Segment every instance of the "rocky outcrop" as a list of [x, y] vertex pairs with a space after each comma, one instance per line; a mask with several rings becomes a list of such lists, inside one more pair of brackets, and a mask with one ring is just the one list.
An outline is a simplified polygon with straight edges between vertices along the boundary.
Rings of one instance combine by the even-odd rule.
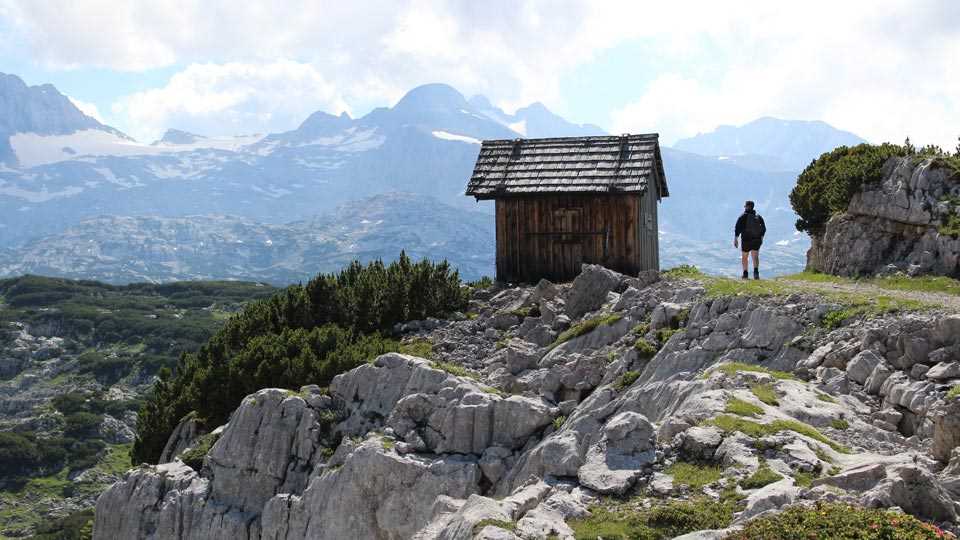
[[[788, 297], [708, 297], [700, 283], [682, 280], [642, 282], [589, 267], [580, 283], [480, 292], [471, 303], [475, 318], [405, 324], [399, 330], [434, 343], [435, 361], [392, 353], [336, 377], [327, 389], [263, 390], [244, 399], [197, 472], [175, 461], [134, 470], [99, 499], [95, 538], [224, 538], [288, 540], [358, 538], [437, 540], [574, 538], [575, 519], [587, 517], [604, 496], [643, 496], [640, 507], [698, 495], [715, 498], [766, 466], [781, 479], [760, 488], [738, 488], [744, 500], [731, 527], [794, 503], [831, 499], [872, 506], [895, 506], [949, 529], [957, 527], [957, 460], [957, 449], [954, 403], [946, 398], [947, 390], [959, 382], [947, 352], [960, 345], [960, 317], [939, 312], [887, 315], [826, 330], [819, 322], [833, 307], [814, 295], [795, 294]], [[674, 469], [679, 464], [710, 464], [721, 470], [721, 481], [693, 490]], [[597, 327], [562, 343], [539, 343], [538, 327], [555, 334], [590, 320]], [[639, 338], [659, 348], [653, 356], [636, 351]], [[586, 302], [584, 290], [597, 291], [602, 300]], [[721, 537], [723, 531], [702, 531], [697, 538]]]
[[833, 216], [821, 232], [812, 235], [812, 243], [807, 262], [808, 268], [826, 273], [848, 276], [857, 276], [900, 271], [913, 275], [928, 274], [960, 276], [960, 237], [955, 233], [941, 232], [941, 227], [952, 219], [954, 223], [960, 222], [960, 174], [930, 159], [919, 161], [910, 156], [902, 158], [891, 158], [884, 166], [882, 182], [864, 186], [861, 192], [854, 195], [845, 213]]

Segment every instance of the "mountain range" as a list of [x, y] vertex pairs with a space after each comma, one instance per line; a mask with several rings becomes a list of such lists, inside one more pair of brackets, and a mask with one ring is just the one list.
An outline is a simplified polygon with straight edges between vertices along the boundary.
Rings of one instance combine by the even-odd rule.
[[[493, 272], [493, 223], [490, 203], [478, 204], [462, 195], [482, 139], [603, 134], [599, 126], [570, 123], [538, 102], [508, 114], [479, 95], [468, 99], [447, 84], [430, 84], [413, 89], [392, 107], [378, 108], [359, 118], [316, 111], [290, 132], [212, 137], [171, 129], [153, 144], [141, 143], [83, 114], [51, 85], [28, 87], [14, 75], [3, 75], [0, 82], [0, 204], [0, 276], [30, 272], [118, 281], [201, 278], [258, 279], [280, 284], [334, 268], [352, 258], [395, 257], [401, 249], [431, 258], [448, 257], [469, 278]], [[664, 199], [660, 215], [664, 266], [685, 261], [717, 274], [736, 272], [736, 254], [730, 245], [731, 227], [744, 199], [755, 199], [769, 226], [767, 270], [778, 273], [800, 270], [808, 241], [795, 233], [787, 196], [802, 165], [838, 144], [853, 144], [861, 139], [822, 123], [762, 119], [740, 127], [725, 126], [662, 150], [672, 197]]]

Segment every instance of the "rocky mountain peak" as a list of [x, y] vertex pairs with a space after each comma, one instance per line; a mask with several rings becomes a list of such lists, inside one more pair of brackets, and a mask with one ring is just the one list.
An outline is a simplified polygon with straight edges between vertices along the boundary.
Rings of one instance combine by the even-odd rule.
[[468, 108], [468, 103], [462, 94], [450, 85], [439, 83], [432, 83], [419, 86], [407, 92], [392, 109], [398, 112], [423, 112], [439, 110], [447, 111]]
[[155, 141], [153, 144], [185, 145], [195, 143], [200, 140], [205, 139], [206, 137], [192, 133], [176, 129], [168, 129], [159, 140]]

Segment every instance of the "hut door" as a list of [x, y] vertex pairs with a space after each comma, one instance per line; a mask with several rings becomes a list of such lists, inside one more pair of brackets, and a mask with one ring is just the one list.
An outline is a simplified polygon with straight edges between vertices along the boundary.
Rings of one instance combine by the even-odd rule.
[[581, 265], [584, 259], [584, 254], [582, 230], [583, 222], [583, 209], [579, 207], [556, 209], [554, 215], [554, 232], [552, 249], [553, 253], [554, 269], [560, 280], [567, 280], [579, 274]]

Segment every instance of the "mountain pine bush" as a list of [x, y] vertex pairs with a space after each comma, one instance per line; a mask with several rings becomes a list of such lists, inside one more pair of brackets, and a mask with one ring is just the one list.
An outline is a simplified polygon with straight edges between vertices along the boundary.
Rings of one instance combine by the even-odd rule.
[[184, 416], [193, 412], [208, 428], [223, 424], [245, 396], [263, 387], [297, 388], [309, 384], [328, 385], [334, 376], [357, 366], [380, 354], [398, 349], [399, 344], [380, 335], [400, 322], [440, 316], [467, 309], [468, 297], [457, 272], [446, 263], [413, 262], [402, 252], [398, 260], [388, 265], [375, 261], [365, 266], [355, 262], [337, 274], [321, 274], [306, 284], [288, 287], [269, 298], [251, 304], [234, 316], [196, 352], [182, 354], [174, 370], [161, 369], [158, 380], [139, 413], [137, 435], [131, 455], [133, 464], [157, 461], [169, 435]]

